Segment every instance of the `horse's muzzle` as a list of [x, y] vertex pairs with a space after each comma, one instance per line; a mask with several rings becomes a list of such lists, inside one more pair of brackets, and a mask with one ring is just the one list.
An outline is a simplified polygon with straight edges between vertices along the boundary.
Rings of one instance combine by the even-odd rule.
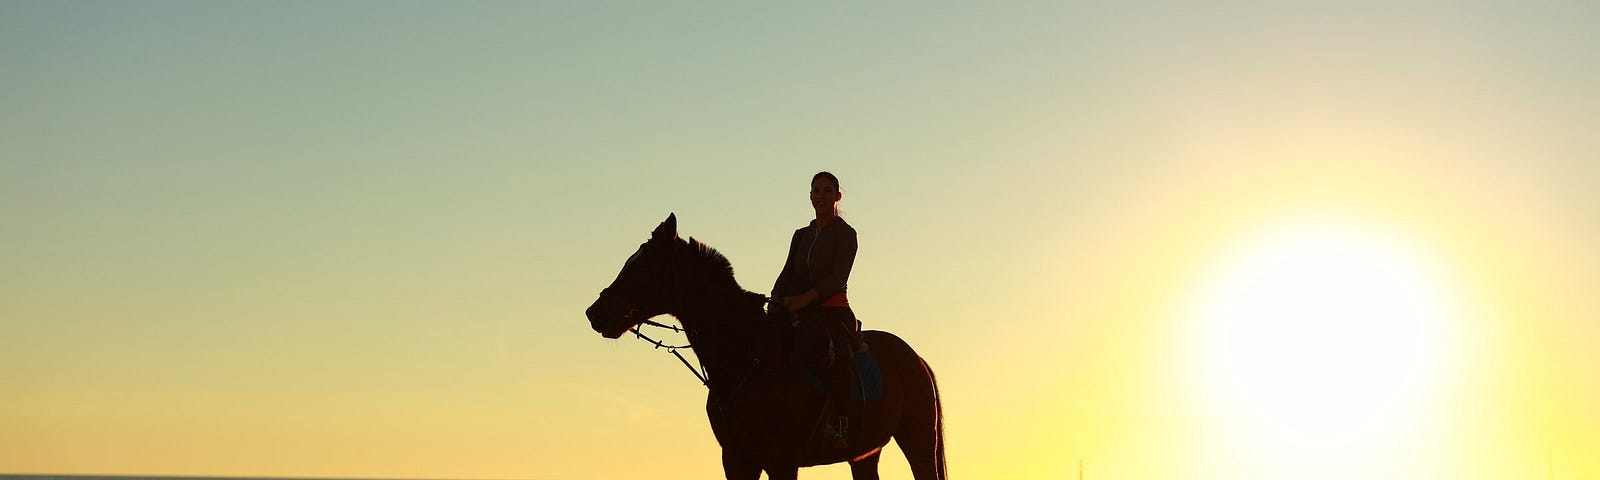
[[625, 310], [613, 304], [617, 302], [607, 302], [607, 296], [600, 296], [586, 311], [586, 315], [590, 322], [591, 328], [604, 337], [610, 339], [617, 339], [632, 326], [631, 321]]

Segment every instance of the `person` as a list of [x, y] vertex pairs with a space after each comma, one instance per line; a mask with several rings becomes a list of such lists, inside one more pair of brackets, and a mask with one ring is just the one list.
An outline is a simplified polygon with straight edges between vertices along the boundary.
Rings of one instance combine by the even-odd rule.
[[[847, 298], [847, 283], [857, 252], [857, 235], [855, 229], [839, 216], [838, 205], [843, 197], [838, 177], [824, 170], [811, 177], [810, 200], [816, 219], [794, 232], [785, 264], [775, 283], [771, 296], [782, 309], [793, 313], [802, 332], [816, 332], [818, 337], [827, 338], [825, 358], [814, 363], [825, 366], [821, 376], [835, 413], [834, 420], [824, 427], [830, 443], [839, 448], [847, 446], [849, 412], [856, 402], [848, 397], [855, 382], [852, 355], [867, 348], [859, 336], [859, 325]], [[794, 352], [801, 356], [805, 345]]]

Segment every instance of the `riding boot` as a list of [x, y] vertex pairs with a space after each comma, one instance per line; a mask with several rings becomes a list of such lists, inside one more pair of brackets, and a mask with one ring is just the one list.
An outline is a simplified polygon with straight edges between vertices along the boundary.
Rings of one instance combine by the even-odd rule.
[[824, 373], [826, 389], [829, 400], [831, 414], [828, 418], [824, 430], [827, 442], [835, 448], [848, 448], [849, 420], [848, 413], [851, 409], [853, 382], [849, 367], [842, 365], [837, 365], [827, 369]]
[[861, 419], [861, 411], [864, 407], [864, 390], [860, 384], [859, 376], [853, 364], [848, 364], [841, 368], [842, 372], [843, 382], [846, 386], [843, 391], [842, 401], [836, 410], [838, 420], [841, 425], [840, 429], [844, 437], [848, 438], [850, 421]]
[[849, 423], [852, 418], [857, 418], [861, 404], [860, 392], [854, 358], [861, 350], [857, 348], [860, 337], [858, 329], [860, 323], [849, 317], [839, 318], [834, 325], [835, 336], [832, 340], [837, 347], [834, 352], [834, 373], [836, 383], [841, 385], [835, 398], [839, 400], [835, 405], [837, 429], [842, 437], [847, 439], [849, 435]]

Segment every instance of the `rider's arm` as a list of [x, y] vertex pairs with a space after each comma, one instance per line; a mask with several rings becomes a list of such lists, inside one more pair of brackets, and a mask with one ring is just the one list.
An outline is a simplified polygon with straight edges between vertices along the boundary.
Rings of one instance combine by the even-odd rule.
[[796, 231], [792, 238], [785, 264], [776, 280], [770, 296], [781, 301], [785, 296], [793, 294], [799, 288], [799, 274], [796, 263], [798, 255], [797, 250], [799, 242], [803, 229]]

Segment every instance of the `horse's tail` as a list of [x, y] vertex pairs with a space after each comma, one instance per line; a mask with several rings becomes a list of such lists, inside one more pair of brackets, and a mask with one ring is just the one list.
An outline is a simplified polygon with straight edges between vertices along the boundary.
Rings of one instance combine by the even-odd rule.
[[927, 375], [931, 389], [932, 400], [933, 444], [934, 478], [938, 480], [947, 480], [947, 476], [943, 424], [942, 406], [936, 377], [932, 369], [928, 366], [927, 362], [919, 357], [919, 361]]

